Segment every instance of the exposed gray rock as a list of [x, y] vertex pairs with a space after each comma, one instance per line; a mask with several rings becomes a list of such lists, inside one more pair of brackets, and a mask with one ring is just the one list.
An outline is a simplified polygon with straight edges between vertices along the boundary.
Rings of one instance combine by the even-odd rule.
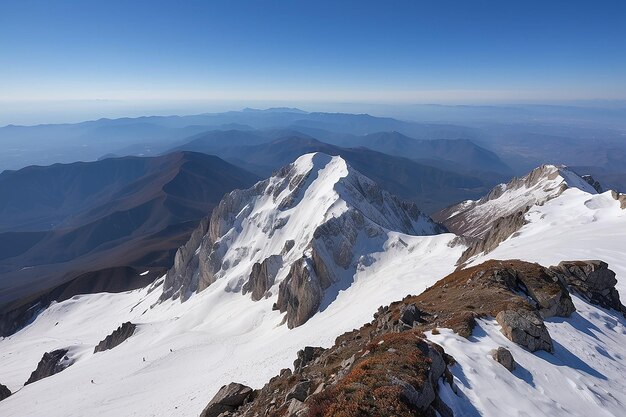
[[401, 380], [394, 376], [390, 376], [390, 384], [397, 385], [402, 388], [402, 396], [406, 402], [418, 410], [423, 412], [431, 408], [437, 396], [437, 388], [439, 379], [442, 377], [446, 369], [445, 361], [439, 352], [430, 344], [428, 350], [428, 355], [431, 360], [431, 366], [428, 373], [428, 378], [424, 381], [420, 390], [416, 389], [413, 385]]
[[288, 417], [296, 417], [305, 416], [308, 411], [308, 407], [305, 403], [294, 398], [290, 400], [287, 412]]
[[306, 258], [301, 258], [300, 260], [293, 263], [291, 267], [288, 276], [280, 283], [278, 298], [276, 305], [281, 312], [286, 312], [286, 318], [288, 327], [293, 328], [305, 323], [312, 315], [316, 313], [320, 305], [323, 294], [323, 289], [319, 277], [313, 269], [312, 262]]
[[518, 310], [507, 310], [499, 312], [496, 317], [496, 321], [500, 324], [502, 333], [510, 340], [520, 345], [525, 347], [532, 352], [539, 350], [544, 350], [549, 352], [553, 351], [552, 341], [547, 329], [541, 317], [537, 312], [523, 309]]
[[509, 350], [503, 347], [499, 347], [491, 351], [492, 358], [503, 366], [508, 370], [512, 372], [515, 368], [515, 362], [511, 353]]
[[509, 215], [498, 218], [492, 225], [488, 232], [482, 237], [472, 240], [457, 262], [457, 265], [462, 265], [473, 256], [483, 253], [488, 253], [492, 251], [501, 243], [508, 238], [526, 224], [525, 215], [531, 206], [527, 206], [520, 210]]
[[576, 292], [589, 302], [602, 307], [616, 310], [626, 315], [626, 307], [621, 303], [618, 292], [615, 288], [617, 281], [615, 277], [615, 272], [609, 269], [605, 262], [597, 260], [591, 260], [587, 261], [563, 261], [557, 266], [549, 267], [555, 276], [568, 285], [571, 290]]
[[281, 255], [285, 255], [291, 251], [295, 244], [295, 241], [291, 239], [290, 239], [286, 241], [285, 242], [284, 246], [281, 252]]
[[[550, 199], [556, 197], [569, 187], [565, 181], [555, 186], [553, 181], [567, 168], [550, 165], [544, 165], [535, 169], [524, 177], [514, 178], [506, 184], [500, 184], [495, 187], [486, 195], [477, 201], [468, 200], [442, 210], [432, 215], [433, 219], [441, 223], [454, 233], [458, 235], [483, 239], [502, 217], [508, 217], [520, 211], [525, 211], [526, 207], [544, 203]], [[486, 203], [499, 198], [507, 191], [516, 191], [521, 189], [538, 191], [525, 193], [525, 198], [517, 198], [514, 204], [509, 204], [505, 207], [496, 207], [489, 209], [484, 209]]]
[[392, 385], [396, 385], [402, 387], [402, 397], [404, 401], [419, 410], [424, 412], [436, 398], [436, 392], [430, 381], [425, 381], [421, 390], [417, 390], [414, 386], [404, 381], [399, 379], [392, 375], [389, 380]]
[[404, 328], [412, 328], [415, 323], [422, 323], [426, 321], [422, 319], [424, 312], [418, 309], [414, 304], [410, 304], [403, 307], [400, 314], [400, 322]]
[[250, 292], [252, 300], [257, 301], [263, 298], [268, 290], [274, 283], [275, 278], [282, 264], [282, 256], [278, 255], [272, 255], [264, 260], [260, 263], [255, 263], [250, 274], [248, 282], [243, 286], [242, 290], [243, 294]]
[[231, 383], [224, 386], [223, 385], [199, 416], [202, 417], [217, 417], [224, 413], [226, 413], [234, 411], [248, 401], [253, 397], [254, 391], [250, 387], [237, 383]]
[[171, 269], [167, 272], [163, 286], [163, 292], [159, 300], [173, 299], [180, 298], [182, 302], [189, 297], [197, 286], [199, 276], [197, 272], [198, 266], [198, 257], [195, 255], [201, 244], [208, 230], [209, 219], [206, 217], [201, 220], [199, 225], [193, 232], [188, 242], [179, 248], [175, 255], [174, 264]]
[[535, 303], [542, 317], [547, 318], [555, 316], [562, 317], [568, 317], [576, 310], [567, 289], [560, 280], [556, 280], [549, 276], [549, 269], [543, 268], [540, 276], [536, 277], [529, 277], [519, 272], [515, 273], [517, 288], [528, 295]]
[[7, 398], [12, 394], [10, 390], [5, 385], [1, 384], [0, 385], [0, 401], [1, 401]]
[[309, 396], [309, 392], [311, 387], [311, 381], [307, 380], [298, 383], [292, 388], [288, 392], [285, 398], [285, 403], [292, 399], [295, 399], [299, 401], [304, 402], [307, 397]]
[[133, 335], [136, 328], [136, 325], [130, 322], [125, 322], [104, 339], [98, 343], [98, 344], [94, 349], [94, 353], [100, 352], [114, 348]]
[[319, 347], [306, 346], [305, 348], [298, 351], [297, 354], [297, 358], [294, 362], [294, 373], [300, 372], [304, 367], [312, 361], [319, 357], [326, 349]]
[[44, 378], [57, 374], [73, 364], [73, 360], [67, 357], [68, 349], [59, 349], [51, 352], [46, 352], [38, 364], [36, 370], [32, 372], [29, 378], [26, 382], [25, 385], [32, 383]]

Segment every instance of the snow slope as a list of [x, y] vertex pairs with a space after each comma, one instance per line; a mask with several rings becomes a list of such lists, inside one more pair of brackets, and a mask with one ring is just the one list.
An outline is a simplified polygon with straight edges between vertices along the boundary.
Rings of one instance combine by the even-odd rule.
[[[469, 341], [444, 328], [439, 335], [428, 335], [428, 338], [443, 346], [447, 353], [452, 355], [459, 364], [450, 368], [459, 391], [471, 401], [471, 406], [460, 399], [442, 384], [444, 401], [451, 406], [457, 416], [471, 417], [475, 416], [496, 417], [506, 416], [595, 417], [622, 417], [626, 408], [626, 350], [623, 345], [626, 338], [626, 320], [612, 312], [593, 306], [574, 296], [573, 300], [577, 310], [570, 318], [552, 318], [545, 322], [554, 344], [554, 354], [541, 351], [532, 354], [506, 338], [500, 331], [500, 326], [493, 320], [480, 320]], [[491, 358], [490, 350], [501, 346], [510, 349], [518, 367], [511, 373]]]
[[499, 218], [508, 216], [529, 206], [540, 205], [560, 195], [565, 189], [576, 188], [591, 194], [596, 194], [595, 189], [575, 173], [563, 166], [545, 165], [535, 169], [525, 176], [520, 178], [515, 178], [506, 184], [500, 184], [493, 188], [490, 193], [478, 200], [468, 200], [443, 210], [433, 217], [445, 224], [454, 232], [465, 236], [482, 237], [488, 232], [494, 222]]
[[[370, 320], [377, 308], [412, 293], [417, 294], [452, 270], [464, 247], [452, 245], [453, 234], [422, 236], [403, 233], [435, 233], [439, 228], [427, 218], [401, 204], [366, 178], [352, 170], [339, 158], [316, 154], [302, 157], [292, 167], [287, 186], [275, 194], [262, 192], [232, 213], [232, 224], [224, 224], [224, 232], [219, 234], [228, 248], [223, 259], [230, 267], [220, 269], [209, 286], [182, 302], [170, 299], [158, 302], [163, 290], [163, 279], [148, 288], [122, 294], [98, 294], [79, 296], [51, 306], [28, 327], [14, 335], [0, 341], [0, 381], [17, 393], [0, 403], [0, 416], [83, 416], [86, 410], [97, 416], [197, 416], [220, 387], [234, 380], [258, 388], [281, 369], [291, 366], [298, 350], [308, 345], [331, 346], [336, 337]], [[241, 285], [248, 275], [253, 263], [282, 250], [287, 239], [294, 239], [293, 255], [285, 256], [285, 263], [302, 256], [316, 241], [315, 230], [348, 212], [361, 214], [365, 219], [353, 244], [349, 268], [335, 266], [342, 278], [329, 288], [319, 312], [298, 328], [290, 329], [282, 323], [284, 315], [272, 308], [275, 301], [276, 287], [270, 290], [271, 295], [256, 302], [241, 294]], [[21, 388], [44, 352], [70, 346], [69, 356], [76, 360], [75, 364], [58, 374]], [[112, 350], [93, 354], [93, 347], [125, 320], [138, 324], [137, 334]], [[280, 189], [279, 177], [259, 186]], [[288, 188], [294, 178], [304, 179], [304, 186]], [[286, 198], [291, 202], [281, 210], [275, 210]], [[280, 227], [264, 227], [278, 221]]]
[[610, 191], [599, 194], [592, 194], [577, 188], [569, 188], [559, 196], [540, 206], [534, 206], [526, 213], [525, 218], [528, 223], [488, 254], [480, 256], [472, 260], [471, 264], [476, 265], [488, 259], [519, 259], [539, 263], [543, 265], [555, 265], [564, 260], [576, 260], [599, 259], [604, 261], [616, 272], [618, 281], [617, 288], [624, 301], [626, 297], [626, 211], [620, 208], [620, 203], [612, 197]]

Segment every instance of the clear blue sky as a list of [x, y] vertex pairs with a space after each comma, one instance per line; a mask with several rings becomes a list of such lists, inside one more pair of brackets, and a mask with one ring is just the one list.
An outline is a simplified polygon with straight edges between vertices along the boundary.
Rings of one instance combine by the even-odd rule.
[[593, 99], [626, 99], [626, 1], [563, 1], [553, 0], [531, 1], [483, 0], [435, 1], [295, 1], [230, 0], [226, 1], [62, 1], [0, 0], [0, 101], [85, 100], [290, 100], [376, 102], [450, 102]]

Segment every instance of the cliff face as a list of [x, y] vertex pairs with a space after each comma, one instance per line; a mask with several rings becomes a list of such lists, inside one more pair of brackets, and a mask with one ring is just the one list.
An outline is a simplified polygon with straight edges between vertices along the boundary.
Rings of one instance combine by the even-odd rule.
[[414, 204], [401, 201], [353, 169], [341, 158], [317, 153], [302, 156], [295, 162], [281, 169], [271, 177], [246, 190], [237, 190], [227, 194], [210, 216], [193, 234], [189, 242], [178, 251], [174, 267], [167, 274], [161, 299], [178, 298], [184, 301], [194, 293], [204, 290], [219, 280], [229, 281], [229, 291], [249, 294], [254, 301], [276, 296], [275, 308], [286, 314], [286, 322], [289, 327], [295, 327], [305, 322], [319, 309], [327, 289], [333, 285], [352, 277], [362, 257], [381, 250], [390, 232], [428, 236], [446, 231], [420, 211]]

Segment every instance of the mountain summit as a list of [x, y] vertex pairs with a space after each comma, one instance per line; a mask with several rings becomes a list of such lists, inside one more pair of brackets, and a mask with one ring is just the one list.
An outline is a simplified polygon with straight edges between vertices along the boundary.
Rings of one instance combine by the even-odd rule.
[[208, 221], [203, 222], [187, 244], [177, 253], [174, 267], [167, 274], [161, 299], [178, 298], [185, 300], [219, 280], [227, 280], [227, 291], [249, 293], [254, 300], [278, 296], [274, 308], [286, 313], [288, 327], [300, 326], [318, 310], [332, 301], [332, 294], [349, 285], [357, 268], [371, 264], [370, 254], [382, 251], [390, 231], [411, 235], [432, 235], [446, 231], [421, 212], [415, 204], [401, 201], [352, 168], [340, 157], [316, 152], [302, 156], [267, 179], [246, 190], [236, 190], [226, 195]]

